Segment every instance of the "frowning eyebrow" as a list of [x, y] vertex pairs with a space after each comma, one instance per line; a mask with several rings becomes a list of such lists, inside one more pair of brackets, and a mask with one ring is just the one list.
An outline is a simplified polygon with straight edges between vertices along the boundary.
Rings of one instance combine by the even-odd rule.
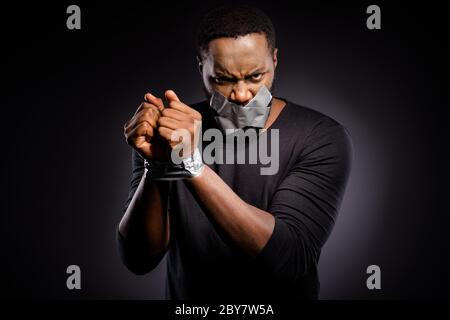
[[[218, 76], [235, 80], [238, 79], [240, 79], [240, 77], [233, 75], [229, 73], [225, 70], [221, 70], [214, 70], [214, 73]], [[248, 78], [261, 73], [265, 73], [265, 68], [256, 68], [256, 69], [244, 76], [244, 79]]]

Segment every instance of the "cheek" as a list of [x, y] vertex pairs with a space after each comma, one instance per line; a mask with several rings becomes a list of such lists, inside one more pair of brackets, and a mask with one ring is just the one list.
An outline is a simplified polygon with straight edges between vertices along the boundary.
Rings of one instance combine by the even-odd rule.
[[271, 74], [267, 74], [263, 81], [263, 84], [269, 89], [271, 88], [273, 81], [274, 78], [273, 73], [269, 73]]
[[210, 96], [211, 95], [212, 95], [215, 89], [215, 87], [213, 83], [211, 82], [207, 76], [203, 76], [203, 84], [204, 88]]
[[212, 93], [212, 84], [210, 80], [211, 72], [209, 64], [207, 61], [205, 61], [202, 68], [201, 73], [202, 80], [204, 89], [209, 93]]

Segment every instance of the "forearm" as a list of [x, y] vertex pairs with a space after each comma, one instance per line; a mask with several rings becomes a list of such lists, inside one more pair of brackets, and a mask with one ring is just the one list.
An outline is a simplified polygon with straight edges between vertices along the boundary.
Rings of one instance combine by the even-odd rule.
[[141, 242], [142, 246], [150, 250], [149, 254], [155, 254], [160, 252], [165, 249], [169, 241], [170, 234], [169, 229], [169, 219], [167, 213], [167, 199], [168, 191], [166, 182], [159, 182], [146, 179], [144, 174], [124, 215], [119, 224], [119, 231], [125, 239], [132, 239]]
[[246, 203], [212, 170], [206, 165], [203, 171], [199, 176], [187, 180], [206, 209], [208, 214], [234, 243], [245, 252], [252, 256], [256, 256], [263, 248], [271, 236], [274, 226], [274, 217], [269, 213]]

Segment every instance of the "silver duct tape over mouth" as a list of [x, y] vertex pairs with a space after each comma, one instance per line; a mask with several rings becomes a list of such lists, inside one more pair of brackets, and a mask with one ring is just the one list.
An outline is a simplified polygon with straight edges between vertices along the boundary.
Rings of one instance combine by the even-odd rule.
[[262, 86], [257, 93], [245, 106], [239, 105], [229, 101], [227, 98], [217, 91], [215, 91], [211, 98], [210, 103], [211, 108], [217, 112], [214, 116], [218, 124], [224, 133], [228, 129], [240, 129], [246, 127], [251, 127], [262, 128], [264, 127], [270, 112], [271, 106], [272, 96], [269, 90], [266, 86]]

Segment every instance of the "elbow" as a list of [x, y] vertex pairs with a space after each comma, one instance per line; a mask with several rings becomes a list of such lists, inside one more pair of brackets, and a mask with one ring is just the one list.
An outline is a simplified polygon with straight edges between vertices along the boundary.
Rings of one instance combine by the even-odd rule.
[[274, 229], [271, 237], [266, 245], [260, 253], [258, 259], [263, 265], [266, 270], [274, 281], [280, 284], [284, 283], [285, 285], [296, 283], [309, 273], [313, 271], [317, 265], [318, 255], [314, 245], [305, 237], [303, 233], [293, 229], [285, 222], [276, 218]]
[[120, 256], [122, 262], [126, 267], [129, 271], [136, 275], [144, 275], [152, 271], [157, 267], [164, 257], [166, 252], [167, 248], [161, 252], [153, 255], [148, 253], [148, 250], [128, 241], [117, 231], [116, 240]]
[[129, 271], [135, 275], [140, 276], [144, 275], [150, 272], [154, 269], [154, 267], [148, 266], [144, 267], [141, 265], [136, 265], [132, 263], [129, 261], [122, 259], [123, 262], [126, 267]]
[[156, 262], [152, 263], [147, 263], [144, 265], [141, 263], [135, 263], [127, 259], [122, 258], [122, 260], [124, 264], [129, 271], [135, 275], [141, 276], [153, 271], [162, 259]]
[[125, 252], [121, 249], [119, 249], [122, 262], [129, 271], [135, 275], [141, 276], [146, 274], [154, 270], [162, 259], [156, 259], [156, 257], [150, 257], [146, 258], [139, 256], [132, 254], [134, 253]]

